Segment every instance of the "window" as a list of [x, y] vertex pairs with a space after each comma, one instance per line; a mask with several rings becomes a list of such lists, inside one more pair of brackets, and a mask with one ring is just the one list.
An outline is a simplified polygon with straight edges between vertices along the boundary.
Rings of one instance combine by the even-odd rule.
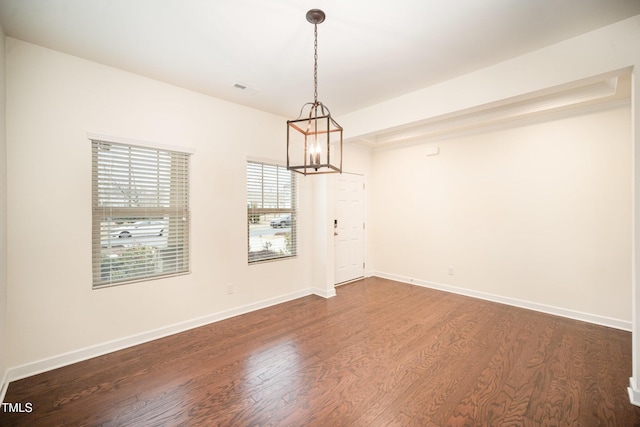
[[92, 140], [93, 276], [93, 287], [96, 288], [188, 273], [190, 269], [189, 258], [189, 203], [188, 198], [189, 154], [180, 152], [97, 140]]
[[261, 261], [278, 259], [297, 255], [296, 242], [296, 180], [295, 174], [284, 167], [255, 162], [247, 162], [248, 225], [248, 257], [249, 263]]

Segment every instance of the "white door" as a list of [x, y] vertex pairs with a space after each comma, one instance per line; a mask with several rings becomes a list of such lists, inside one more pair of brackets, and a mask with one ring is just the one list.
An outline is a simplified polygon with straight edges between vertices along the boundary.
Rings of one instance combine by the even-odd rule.
[[336, 194], [336, 217], [334, 221], [335, 267], [335, 280], [337, 284], [364, 277], [364, 177], [360, 175], [343, 173], [337, 177]]

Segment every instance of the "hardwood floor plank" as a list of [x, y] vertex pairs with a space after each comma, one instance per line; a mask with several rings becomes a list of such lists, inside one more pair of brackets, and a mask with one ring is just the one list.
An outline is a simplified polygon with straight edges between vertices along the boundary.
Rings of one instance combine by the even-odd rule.
[[[485, 351], [492, 355], [487, 367], [480, 373], [471, 393], [462, 400], [449, 419], [449, 425], [468, 425], [478, 419], [486, 420], [489, 424], [498, 425], [504, 421], [504, 416], [511, 402], [509, 396], [503, 393], [504, 385], [516, 362], [517, 358], [520, 354], [525, 341], [530, 337], [530, 332], [518, 324], [518, 318], [516, 312], [508, 312], [492, 325], [492, 331], [489, 335], [492, 343], [485, 345]], [[511, 419], [514, 414], [510, 414]]]
[[491, 325], [498, 321], [493, 313], [484, 313], [483, 322], [476, 322], [466, 335], [461, 327], [454, 325], [452, 330], [448, 331], [447, 335], [463, 334], [464, 339], [459, 341], [461, 347], [454, 353], [448, 352], [445, 357], [437, 359], [429, 371], [425, 372], [418, 384], [429, 384], [429, 387], [417, 387], [403, 402], [403, 411], [421, 419], [426, 417], [440, 424], [447, 422], [453, 410], [464, 398], [463, 392], [473, 385], [481, 371], [492, 355], [487, 346], [487, 336], [491, 331]]
[[33, 403], [33, 413], [0, 413], [1, 426], [132, 426], [199, 425], [242, 426], [292, 425], [319, 426], [532, 426], [555, 425], [580, 426], [640, 426], [640, 409], [629, 403], [625, 385], [631, 373], [631, 333], [378, 278], [370, 278], [339, 287], [335, 298], [306, 297], [205, 326], [11, 383], [4, 401]]
[[393, 402], [385, 409], [385, 413], [379, 414], [372, 421], [378, 422], [393, 418], [394, 414], [401, 412], [418, 419], [423, 420], [434, 415], [450, 397], [467, 375], [467, 366], [461, 366], [455, 365], [455, 361], [462, 361], [474, 358], [468, 339], [475, 327], [487, 325], [492, 321], [490, 316], [481, 319], [473, 318], [463, 307], [458, 307], [438, 321], [439, 326], [435, 331], [429, 330], [423, 337], [423, 342], [414, 346], [406, 357], [412, 357], [411, 363], [403, 367], [406, 380], [394, 386], [395, 393]]

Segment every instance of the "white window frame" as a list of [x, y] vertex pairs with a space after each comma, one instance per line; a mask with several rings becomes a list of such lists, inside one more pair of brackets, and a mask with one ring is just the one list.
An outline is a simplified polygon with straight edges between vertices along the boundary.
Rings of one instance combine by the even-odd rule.
[[[298, 233], [298, 220], [297, 197], [298, 191], [297, 174], [292, 171], [287, 170], [285, 166], [270, 162], [249, 159], [246, 164], [247, 172], [247, 233], [248, 261], [249, 265], [266, 262], [290, 259], [298, 255], [297, 237]], [[255, 227], [256, 219], [263, 222], [263, 227], [272, 220], [276, 222], [280, 218], [288, 215], [286, 228], [273, 229], [278, 244], [275, 249], [268, 246], [268, 240], [261, 244], [266, 245], [256, 252], [256, 239], [251, 230]], [[281, 177], [285, 177], [285, 185], [288, 181], [288, 188], [283, 187], [278, 181]], [[262, 168], [262, 177], [258, 178], [255, 173], [256, 168]], [[256, 199], [258, 184], [261, 189], [261, 200]], [[276, 188], [271, 191], [265, 191], [266, 187]]]
[[189, 159], [191, 150], [89, 133], [92, 149], [92, 288], [96, 289], [181, 275], [190, 273]]

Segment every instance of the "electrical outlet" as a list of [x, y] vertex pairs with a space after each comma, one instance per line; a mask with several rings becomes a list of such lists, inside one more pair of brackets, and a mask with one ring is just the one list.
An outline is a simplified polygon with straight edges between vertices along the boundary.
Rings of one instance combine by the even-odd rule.
[[448, 270], [448, 275], [454, 275], [454, 271], [453, 267], [449, 267]]
[[226, 289], [227, 295], [230, 295], [234, 293], [234, 288], [233, 284], [230, 283], [226, 285]]

